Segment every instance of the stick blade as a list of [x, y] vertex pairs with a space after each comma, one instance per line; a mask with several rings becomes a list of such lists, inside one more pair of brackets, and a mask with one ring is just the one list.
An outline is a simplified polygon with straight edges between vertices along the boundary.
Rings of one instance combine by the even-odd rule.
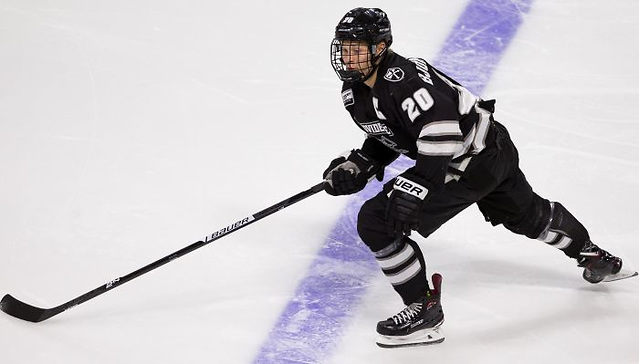
[[47, 319], [57, 313], [54, 311], [56, 310], [39, 308], [25, 303], [8, 294], [6, 294], [0, 302], [0, 309], [7, 314], [26, 321], [37, 323]]

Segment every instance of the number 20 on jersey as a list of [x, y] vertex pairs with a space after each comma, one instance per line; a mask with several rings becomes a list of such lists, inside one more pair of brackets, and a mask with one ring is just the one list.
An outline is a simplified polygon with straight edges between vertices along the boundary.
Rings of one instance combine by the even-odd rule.
[[427, 111], [434, 105], [434, 101], [432, 97], [425, 88], [420, 88], [410, 97], [406, 98], [402, 103], [402, 108], [407, 114], [412, 123], [418, 117], [423, 112]]

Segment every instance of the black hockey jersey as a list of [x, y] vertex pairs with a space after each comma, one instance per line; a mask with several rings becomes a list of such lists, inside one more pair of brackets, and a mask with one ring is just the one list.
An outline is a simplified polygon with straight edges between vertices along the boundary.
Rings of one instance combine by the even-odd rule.
[[343, 83], [342, 98], [345, 107], [355, 122], [368, 135], [361, 150], [384, 165], [391, 162], [401, 153], [416, 161], [413, 173], [432, 184], [431, 188], [440, 189], [446, 182], [459, 177], [469, 163], [472, 156], [480, 152], [494, 140], [491, 124], [492, 116], [490, 112], [478, 106], [479, 98], [455, 81], [419, 58], [405, 58], [390, 51], [379, 66], [376, 81], [372, 89], [361, 82]]

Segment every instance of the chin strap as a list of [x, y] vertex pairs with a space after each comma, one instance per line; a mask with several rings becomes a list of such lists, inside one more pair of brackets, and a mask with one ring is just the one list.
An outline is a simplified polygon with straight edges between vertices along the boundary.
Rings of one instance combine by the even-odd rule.
[[[386, 48], [377, 56], [372, 56], [371, 62], [372, 66], [371, 70], [367, 75], [363, 75], [362, 80], [361, 78], [362, 82], [363, 82], [367, 81], [377, 70], [378, 69], [382, 59], [387, 53], [387, 48]], [[377, 45], [372, 44], [374, 45], [371, 45], [371, 55], [374, 55], [376, 51]]]

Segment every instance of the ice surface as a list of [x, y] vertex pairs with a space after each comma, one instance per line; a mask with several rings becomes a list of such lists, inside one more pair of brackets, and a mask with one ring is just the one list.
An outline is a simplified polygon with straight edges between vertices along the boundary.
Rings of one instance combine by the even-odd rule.
[[[233, 222], [314, 185], [333, 156], [359, 145], [362, 135], [342, 109], [338, 83], [327, 57], [334, 25], [347, 9], [362, 5], [384, 7], [394, 25], [394, 49], [401, 54], [434, 59], [467, 1], [395, 1], [392, 5], [345, 2], [244, 1], [219, 3], [203, 1], [2, 1], [0, 11], [0, 294], [9, 293], [34, 305], [53, 307], [189, 244]], [[634, 1], [536, 0], [481, 96], [498, 99], [496, 117], [507, 125], [519, 147], [524, 171], [538, 192], [567, 206], [588, 228], [594, 240], [633, 264], [639, 259], [636, 190], [639, 183], [639, 122], [633, 110], [639, 91], [639, 46], [633, 38], [639, 30], [639, 4]], [[0, 315], [0, 352], [2, 363], [253, 363], [276, 321], [316, 257], [349, 199], [321, 195], [304, 201], [48, 321], [33, 325]], [[403, 307], [381, 273], [372, 278], [354, 311], [348, 312], [325, 363], [637, 363], [639, 354], [634, 333], [639, 324], [639, 278], [594, 287], [583, 281], [574, 263], [555, 250], [486, 224], [473, 206], [421, 244], [430, 270], [443, 273], [446, 342], [437, 346], [386, 351], [374, 345], [375, 324]]]

